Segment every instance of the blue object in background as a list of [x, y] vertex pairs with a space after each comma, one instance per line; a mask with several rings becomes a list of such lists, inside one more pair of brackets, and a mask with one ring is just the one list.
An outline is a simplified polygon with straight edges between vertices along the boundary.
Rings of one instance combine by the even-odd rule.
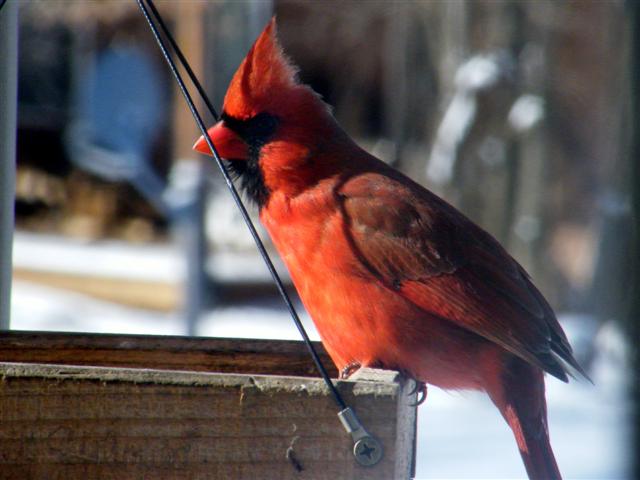
[[162, 76], [144, 50], [129, 45], [109, 48], [97, 56], [93, 67], [79, 80], [76, 117], [67, 133], [67, 141], [72, 161], [81, 168], [107, 180], [129, 182], [161, 213], [168, 217], [183, 244], [187, 258], [187, 271], [184, 305], [187, 335], [196, 335], [199, 317], [208, 298], [213, 298], [212, 288], [206, 288], [207, 282], [204, 270], [206, 247], [204, 228], [204, 206], [206, 190], [200, 163], [175, 161], [173, 177], [180, 177], [170, 185], [155, 172], [151, 160], [153, 144], [167, 116], [167, 90], [162, 83]]
[[166, 90], [162, 84], [162, 76], [144, 50], [129, 45], [107, 49], [96, 57], [94, 65], [78, 83], [76, 116], [67, 135], [72, 161], [85, 170], [111, 181], [129, 181], [161, 212], [168, 215], [171, 210], [162, 197], [167, 184], [153, 171], [150, 156], [153, 144], [163, 124], [167, 111]]
[[159, 82], [160, 74], [144, 52], [136, 48], [128, 46], [109, 49], [98, 56], [93, 74], [88, 76], [81, 88], [80, 117], [89, 123], [92, 143], [113, 151], [133, 154], [138, 161], [147, 159], [156, 133], [161, 126], [166, 107], [163, 98], [163, 90]]

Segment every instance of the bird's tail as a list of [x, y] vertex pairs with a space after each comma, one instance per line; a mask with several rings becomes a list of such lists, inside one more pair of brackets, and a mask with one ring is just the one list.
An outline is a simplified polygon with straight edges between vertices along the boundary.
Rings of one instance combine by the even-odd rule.
[[514, 357], [502, 377], [501, 385], [491, 389], [488, 393], [503, 415], [513, 432], [529, 478], [533, 480], [561, 480], [562, 478], [551, 447], [548, 432], [544, 381], [542, 370]]
[[503, 415], [507, 421], [513, 432], [528, 475], [531, 480], [561, 480], [562, 478], [551, 447], [546, 422], [546, 418], [540, 418], [534, 423], [528, 420], [523, 420], [522, 415], [519, 415], [513, 406], [509, 405], [503, 413]]

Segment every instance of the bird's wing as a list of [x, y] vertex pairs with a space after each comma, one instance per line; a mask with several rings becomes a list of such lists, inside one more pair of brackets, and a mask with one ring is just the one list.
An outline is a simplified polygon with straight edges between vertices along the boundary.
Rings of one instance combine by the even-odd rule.
[[356, 254], [369, 271], [388, 287], [428, 312], [451, 321], [497, 344], [566, 382], [567, 378], [563, 365], [553, 356], [552, 352], [583, 373], [572, 355], [571, 348], [549, 305], [531, 282], [525, 271], [491, 236], [438, 197], [396, 172], [366, 173], [353, 176], [343, 182], [336, 193], [345, 218], [345, 231]]

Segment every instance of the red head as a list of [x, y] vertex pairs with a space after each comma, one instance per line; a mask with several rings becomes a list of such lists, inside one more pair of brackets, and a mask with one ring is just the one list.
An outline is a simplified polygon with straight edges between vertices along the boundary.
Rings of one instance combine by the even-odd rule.
[[[261, 182], [253, 187], [269, 190], [276, 188], [278, 183], [283, 183], [282, 172], [302, 165], [311, 150], [315, 150], [320, 139], [336, 133], [337, 126], [327, 107], [309, 87], [300, 83], [296, 76], [296, 69], [285, 56], [276, 36], [276, 23], [274, 17], [258, 38], [235, 73], [225, 96], [221, 121], [209, 129], [208, 133], [221, 157], [231, 160], [231, 168], [244, 177], [248, 174], [259, 178], [242, 178], [245, 183]], [[202, 136], [193, 147], [196, 151], [211, 155], [205, 140]], [[252, 197], [251, 185], [245, 185]], [[262, 199], [256, 198], [259, 204]]]

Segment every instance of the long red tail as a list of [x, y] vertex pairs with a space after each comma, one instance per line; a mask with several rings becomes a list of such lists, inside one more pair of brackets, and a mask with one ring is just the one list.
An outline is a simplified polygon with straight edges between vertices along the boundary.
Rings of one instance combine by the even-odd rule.
[[531, 480], [561, 480], [562, 478], [551, 447], [548, 432], [544, 381], [542, 370], [526, 363], [518, 358], [512, 357], [509, 361], [508, 368], [503, 372], [500, 383], [488, 391], [493, 402], [497, 405], [513, 432], [528, 475]]
[[559, 470], [550, 444], [546, 421], [546, 411], [544, 417], [539, 417], [535, 423], [529, 419], [523, 420], [523, 415], [519, 415], [516, 410], [512, 405], [508, 405], [503, 415], [512, 429], [515, 437], [528, 475], [531, 480], [561, 480], [562, 478]]

